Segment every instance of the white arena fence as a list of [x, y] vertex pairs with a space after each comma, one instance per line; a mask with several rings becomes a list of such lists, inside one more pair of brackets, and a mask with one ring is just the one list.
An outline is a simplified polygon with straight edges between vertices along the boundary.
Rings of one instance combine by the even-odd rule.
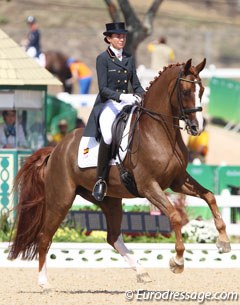
[[[130, 268], [124, 260], [115, 250], [106, 243], [53, 243], [49, 251], [47, 259], [47, 266], [50, 268]], [[233, 244], [231, 253], [219, 254], [215, 244], [185, 244], [186, 250], [184, 255], [185, 261], [185, 268], [240, 268], [240, 244]], [[128, 243], [127, 246], [129, 249], [141, 263], [145, 268], [168, 268], [170, 258], [175, 254], [175, 244], [151, 243]], [[28, 261], [18, 259], [11, 261], [7, 259], [7, 255], [8, 243], [0, 243], [0, 267], [11, 268], [11, 267], [20, 268], [38, 268], [38, 260]]]

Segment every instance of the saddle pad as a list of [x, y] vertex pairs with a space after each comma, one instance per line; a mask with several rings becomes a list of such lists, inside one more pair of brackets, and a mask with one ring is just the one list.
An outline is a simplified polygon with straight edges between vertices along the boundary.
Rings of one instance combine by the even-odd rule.
[[[96, 167], [98, 158], [99, 144], [94, 137], [82, 137], [81, 141], [80, 142], [78, 153], [78, 166], [81, 168]], [[125, 130], [124, 130], [119, 152], [121, 160], [125, 160], [124, 159], [127, 153], [127, 149], [129, 133], [131, 120], [133, 112], [135, 108], [134, 106], [131, 110], [131, 112], [126, 125]], [[119, 159], [117, 156], [116, 159], [112, 159], [110, 162], [110, 165], [116, 165], [116, 163], [119, 163]]]

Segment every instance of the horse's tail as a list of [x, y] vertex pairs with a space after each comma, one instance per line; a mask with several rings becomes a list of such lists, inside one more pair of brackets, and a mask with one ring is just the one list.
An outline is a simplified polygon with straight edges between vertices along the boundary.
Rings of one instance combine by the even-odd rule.
[[38, 253], [38, 236], [43, 226], [45, 215], [45, 202], [44, 179], [45, 168], [49, 157], [53, 149], [52, 147], [46, 147], [37, 151], [28, 158], [27, 159], [15, 178], [14, 185], [14, 193], [19, 195], [18, 199], [18, 203], [16, 207], [16, 220], [13, 229], [13, 244], [10, 246], [9, 259], [16, 259], [20, 254], [22, 258], [32, 260]]

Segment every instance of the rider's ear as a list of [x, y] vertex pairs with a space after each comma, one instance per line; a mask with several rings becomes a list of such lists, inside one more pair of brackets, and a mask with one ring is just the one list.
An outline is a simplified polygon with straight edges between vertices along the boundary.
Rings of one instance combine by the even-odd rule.
[[191, 64], [192, 60], [193, 59], [189, 59], [186, 63], [184, 69], [184, 74], [187, 75], [191, 66], [192, 62]]
[[205, 66], [206, 62], [206, 58], [204, 58], [203, 61], [196, 66], [196, 69], [198, 73], [202, 71]]

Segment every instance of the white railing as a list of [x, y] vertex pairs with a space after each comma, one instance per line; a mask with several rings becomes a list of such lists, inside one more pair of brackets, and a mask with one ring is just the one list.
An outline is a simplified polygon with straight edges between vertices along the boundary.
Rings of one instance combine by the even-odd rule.
[[[47, 266], [50, 268], [130, 268], [124, 259], [106, 243], [53, 243], [49, 250], [47, 258]], [[184, 255], [186, 268], [240, 268], [239, 258], [240, 254], [240, 244], [233, 244], [231, 253], [219, 254], [215, 244], [185, 244], [186, 251]], [[168, 268], [170, 259], [174, 254], [175, 244], [149, 243], [128, 243], [127, 246], [133, 252], [135, 256], [141, 263], [143, 267], [150, 268]], [[8, 243], [0, 243], [0, 267], [35, 268], [37, 269], [38, 265], [38, 261], [25, 261], [18, 259], [10, 262], [7, 258], [7, 253]]]

